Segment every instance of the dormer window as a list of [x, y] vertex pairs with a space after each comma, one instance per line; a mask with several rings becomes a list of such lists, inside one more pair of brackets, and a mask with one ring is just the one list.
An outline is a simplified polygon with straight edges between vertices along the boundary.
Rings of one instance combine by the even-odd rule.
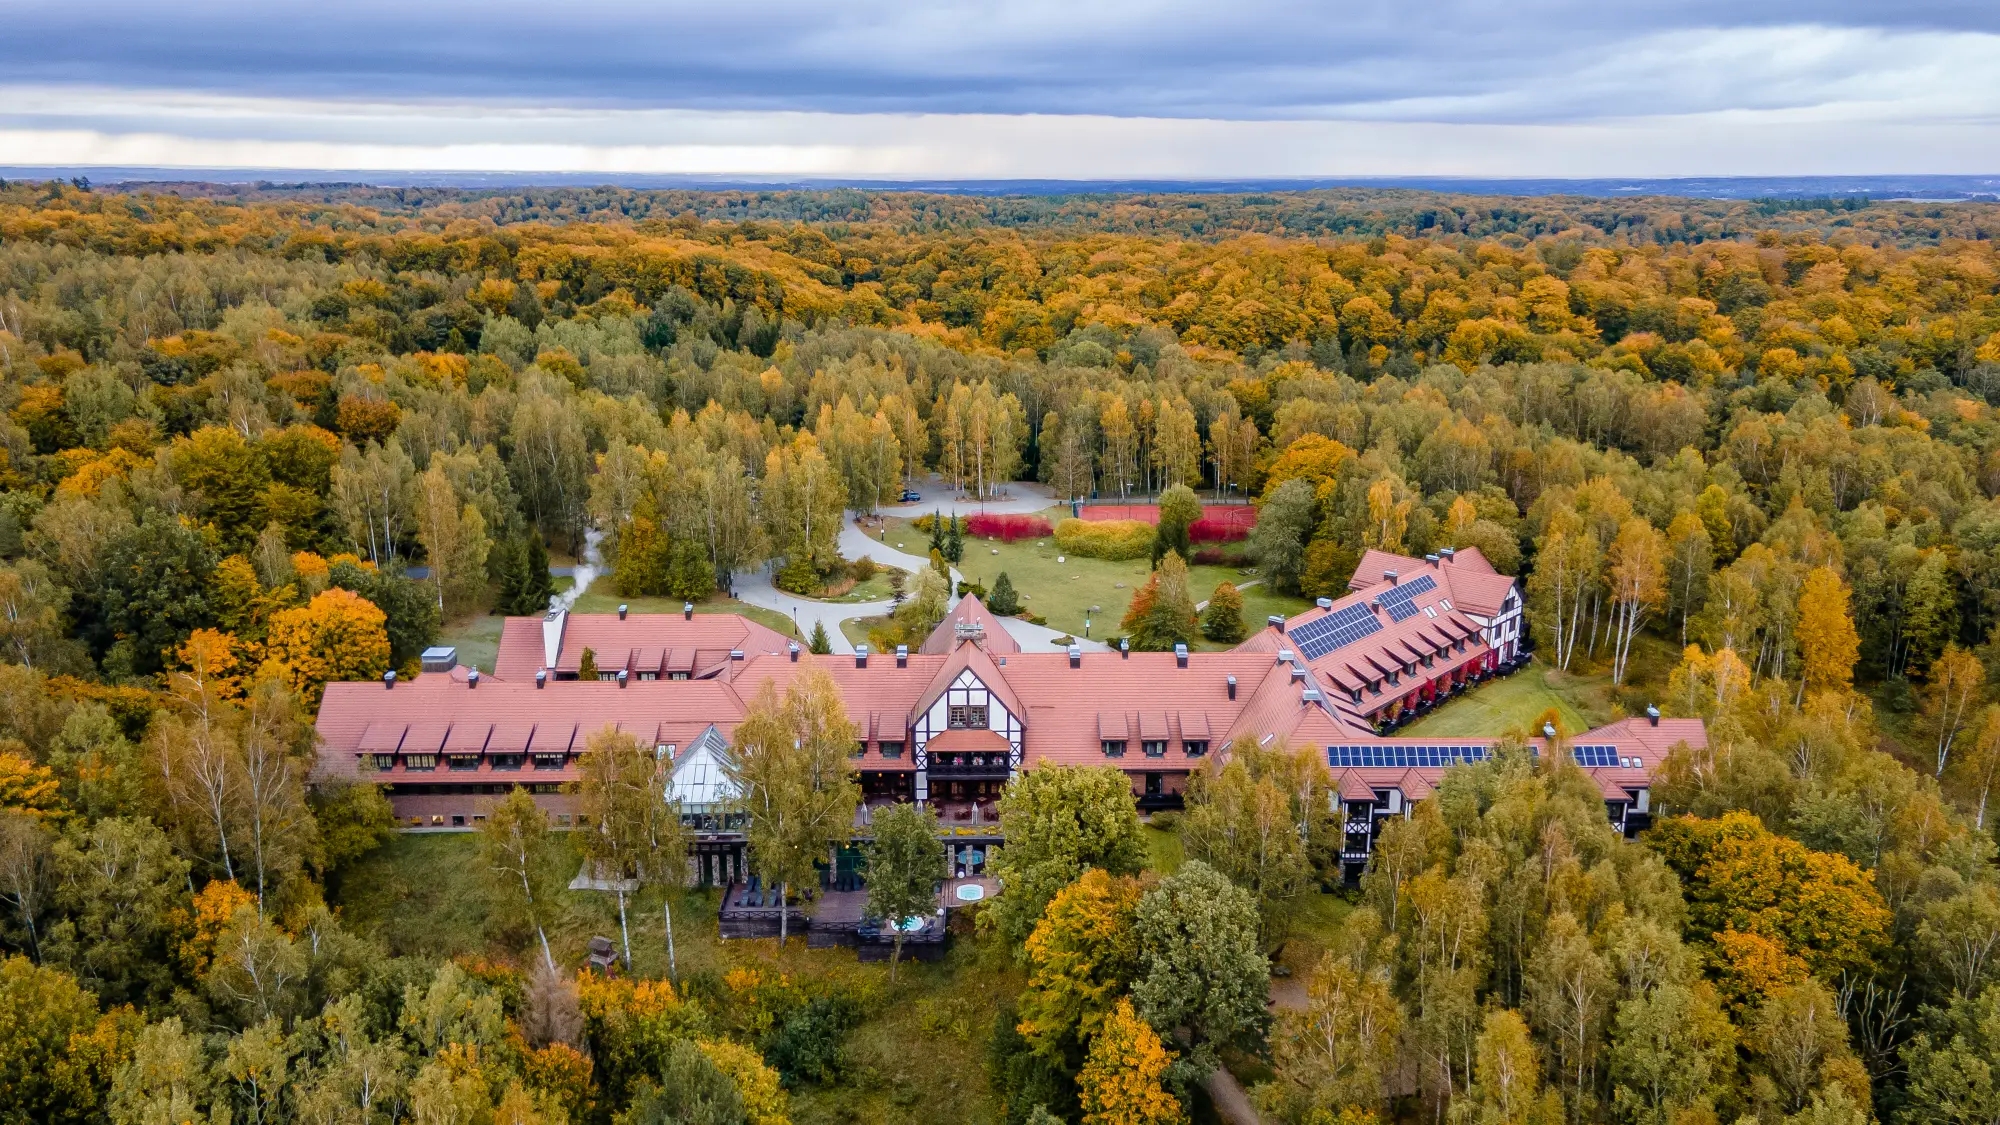
[[1209, 747], [1209, 741], [1205, 739], [1192, 739], [1184, 741], [1184, 754], [1193, 757], [1198, 757], [1207, 754]]
[[1123, 739], [1107, 739], [1101, 741], [1101, 748], [1104, 755], [1113, 758], [1122, 757], [1126, 750], [1127, 742]]
[[1142, 740], [1142, 752], [1149, 757], [1162, 757], [1166, 754], [1167, 740]]

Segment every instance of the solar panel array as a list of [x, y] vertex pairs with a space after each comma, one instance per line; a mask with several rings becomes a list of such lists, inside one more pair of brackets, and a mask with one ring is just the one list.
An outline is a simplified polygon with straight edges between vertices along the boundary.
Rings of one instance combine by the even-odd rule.
[[1388, 587], [1376, 596], [1393, 620], [1399, 623], [1420, 612], [1413, 599], [1418, 595], [1436, 590], [1436, 583], [1430, 575], [1421, 575], [1413, 579]]
[[1355, 767], [1442, 767], [1461, 762], [1484, 761], [1489, 756], [1486, 746], [1443, 745], [1352, 744], [1328, 746], [1329, 765], [1334, 768]]
[[1302, 657], [1309, 662], [1355, 642], [1381, 630], [1382, 624], [1367, 604], [1357, 602], [1294, 628], [1290, 633]]
[[1617, 747], [1613, 745], [1579, 745], [1572, 748], [1573, 756], [1578, 765], [1585, 767], [1615, 767], [1621, 765]]

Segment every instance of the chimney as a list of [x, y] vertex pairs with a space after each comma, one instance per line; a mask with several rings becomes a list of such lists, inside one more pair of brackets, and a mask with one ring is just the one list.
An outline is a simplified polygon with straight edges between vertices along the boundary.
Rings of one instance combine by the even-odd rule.
[[619, 620], [623, 621], [627, 619], [629, 606], [622, 602], [617, 608], [617, 615]]
[[1184, 643], [1176, 643], [1174, 650], [1176, 661], [1177, 668], [1185, 669], [1188, 665], [1188, 646]]
[[1236, 676], [1232, 675], [1226, 676], [1226, 687], [1228, 700], [1236, 700], [1238, 683]]
[[1067, 649], [1069, 666], [1073, 669], [1080, 668], [1081, 658], [1082, 653], [1080, 645], [1072, 644]]
[[867, 668], [869, 653], [869, 646], [865, 644], [856, 645], [854, 654], [855, 658], [855, 666], [858, 668]]
[[1383, 570], [1383, 577], [1387, 583], [1393, 586], [1397, 583], [1398, 577], [1398, 572], [1394, 570]]
[[896, 651], [896, 666], [899, 668], [907, 668], [908, 664], [909, 648], [907, 644], [898, 644]]
[[684, 620], [691, 621], [694, 614], [694, 605], [690, 602], [684, 602], [682, 609]]
[[1276, 655], [1276, 662], [1280, 664], [1288, 664], [1293, 662], [1294, 658], [1294, 652], [1290, 649], [1279, 649]]
[[617, 672], [616, 681], [618, 686], [622, 691], [627, 685], [629, 673], [622, 669]]
[[1301, 692], [1301, 703], [1309, 705], [1315, 705], [1322, 703], [1322, 694], [1318, 688], [1307, 688]]
[[1307, 674], [1305, 669], [1297, 664], [1293, 664], [1290, 668], [1290, 677], [1294, 682], [1304, 680]]
[[745, 656], [743, 650], [737, 649], [732, 649], [729, 654], [729, 659], [733, 662], [740, 662], [744, 660]]
[[1121, 638], [1119, 644], [1121, 658], [1129, 659], [1130, 647], [1128, 638]]
[[1543, 737], [1550, 740], [1554, 740], [1558, 734], [1552, 723], [1545, 723], [1542, 729]]
[[1650, 726], [1658, 727], [1660, 719], [1660, 711], [1656, 705], [1648, 705], [1645, 712]]
[[469, 670], [467, 676], [467, 684], [469, 689], [476, 689], [480, 680], [480, 672], [476, 667]]
[[1317, 607], [1324, 610], [1328, 610], [1332, 608], [1333, 603], [1332, 598], [1322, 597], [1315, 600]]
[[1455, 558], [1455, 548], [1446, 547], [1441, 549], [1439, 553], [1443, 561], [1449, 563]]
[[394, 669], [389, 669], [383, 675], [383, 681], [385, 686], [385, 690], [393, 690], [398, 675]]
[[1285, 630], [1286, 619], [1281, 615], [1271, 615], [1267, 617], [1267, 625], [1282, 634]]
[[537, 670], [535, 677], [535, 685], [538, 690], [543, 689], [547, 683], [548, 674], [546, 670]]
[[788, 654], [790, 662], [797, 663], [801, 649], [800, 645], [796, 642], [788, 642]]

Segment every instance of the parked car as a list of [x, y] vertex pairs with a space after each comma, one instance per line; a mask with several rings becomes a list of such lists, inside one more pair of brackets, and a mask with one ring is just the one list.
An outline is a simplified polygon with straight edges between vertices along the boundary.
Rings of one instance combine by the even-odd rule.
[[901, 495], [901, 502], [916, 502], [922, 499], [921, 495], [914, 489], [906, 488]]

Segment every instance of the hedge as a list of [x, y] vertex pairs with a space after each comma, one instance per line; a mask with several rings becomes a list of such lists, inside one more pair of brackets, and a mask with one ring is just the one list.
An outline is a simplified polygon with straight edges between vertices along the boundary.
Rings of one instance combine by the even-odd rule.
[[966, 532], [972, 536], [1011, 543], [1019, 540], [1047, 538], [1051, 533], [1051, 526], [1047, 519], [1037, 515], [1025, 514], [995, 514], [981, 513], [966, 517]]
[[1138, 520], [1088, 521], [1066, 517], [1055, 526], [1056, 543], [1066, 554], [1112, 560], [1124, 560], [1149, 557], [1155, 532], [1151, 524]]

